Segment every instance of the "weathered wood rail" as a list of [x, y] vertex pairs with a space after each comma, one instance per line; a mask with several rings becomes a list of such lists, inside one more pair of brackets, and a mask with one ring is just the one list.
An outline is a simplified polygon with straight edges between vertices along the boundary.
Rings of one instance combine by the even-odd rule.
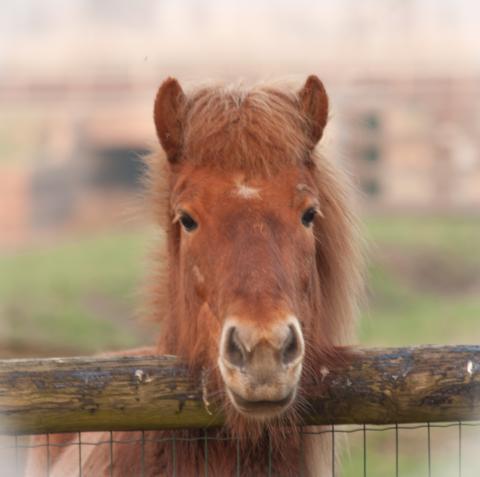
[[[175, 357], [162, 356], [5, 360], [0, 362], [0, 434], [110, 430], [149, 429], [217, 426], [223, 423], [222, 415], [211, 405], [207, 411], [201, 377], [190, 376], [187, 370]], [[344, 424], [355, 423], [386, 424], [393, 423], [474, 420], [480, 418], [480, 346], [425, 346], [408, 348], [361, 349], [349, 365], [337, 370], [322, 369], [320, 382], [306, 384], [304, 392], [309, 408], [304, 416], [305, 422], [313, 424]]]

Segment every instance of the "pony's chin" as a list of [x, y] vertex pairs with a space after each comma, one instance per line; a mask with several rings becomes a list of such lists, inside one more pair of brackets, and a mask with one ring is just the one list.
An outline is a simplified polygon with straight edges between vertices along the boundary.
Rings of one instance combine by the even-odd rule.
[[279, 417], [287, 411], [295, 400], [296, 390], [292, 390], [287, 396], [279, 400], [256, 400], [254, 401], [245, 399], [238, 394], [227, 388], [227, 393], [234, 408], [242, 415], [248, 418], [261, 421], [270, 420]]

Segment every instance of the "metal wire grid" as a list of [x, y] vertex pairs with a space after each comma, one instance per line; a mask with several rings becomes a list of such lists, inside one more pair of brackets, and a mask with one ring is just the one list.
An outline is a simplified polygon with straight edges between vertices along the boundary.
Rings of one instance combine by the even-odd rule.
[[[338, 436], [355, 436], [360, 438], [360, 444], [353, 449], [342, 444], [347, 450], [342, 458], [350, 469], [341, 473], [342, 476], [385, 477], [384, 469], [374, 469], [380, 448], [382, 461], [386, 461], [384, 439], [378, 439], [379, 434], [384, 435], [388, 432], [393, 433], [394, 455], [394, 462], [388, 475], [398, 477], [403, 475], [408, 476], [475, 477], [480, 476], [480, 463], [464, 467], [464, 457], [462, 451], [465, 445], [465, 430], [476, 432], [468, 437], [470, 453], [475, 452], [475, 462], [480, 450], [480, 422], [450, 422], [446, 423], [425, 423], [402, 425], [397, 424], [380, 426], [366, 425], [335, 425], [327, 426], [318, 431], [308, 427], [302, 428], [302, 435], [331, 435], [331, 474], [323, 477], [336, 477], [339, 465], [336, 460]], [[235, 476], [242, 476], [242, 464], [240, 456], [240, 445], [238, 439], [233, 436], [221, 437], [209, 435], [206, 429], [201, 437], [186, 437], [173, 433], [171, 437], [152, 438], [147, 435], [149, 431], [138, 431], [140, 438], [114, 439], [114, 433], [110, 431], [108, 440], [90, 442], [82, 437], [82, 433], [76, 433], [76, 439], [67, 443], [58, 443], [50, 442], [50, 434], [46, 434], [46, 443], [30, 443], [28, 436], [0, 436], [0, 476], [11, 477], [23, 476], [24, 470], [24, 457], [29, 448], [46, 448], [46, 465], [44, 470], [39, 469], [38, 475], [48, 477], [51, 473], [51, 449], [75, 446], [78, 450], [78, 476], [82, 477], [82, 447], [108, 445], [110, 461], [109, 465], [110, 475], [113, 477], [115, 464], [114, 445], [141, 444], [141, 477], [148, 475], [145, 460], [145, 445], [149, 443], [163, 443], [171, 446], [174, 477], [182, 477], [177, 474], [177, 442], [182, 441], [194, 442], [203, 441], [204, 455], [204, 476], [209, 477], [208, 446], [210, 441], [229, 441], [236, 442], [236, 455]], [[407, 434], [416, 431], [424, 431], [424, 452], [418, 447], [417, 458], [424, 461], [420, 456], [423, 452], [426, 456], [426, 465], [419, 465], [418, 469], [412, 471], [412, 463], [406, 468], [404, 474], [400, 463], [401, 457], [400, 450], [403, 443], [409, 441]], [[432, 433], [439, 429], [451, 430], [456, 434], [455, 443], [456, 448], [452, 450], [452, 434], [448, 440], [448, 458], [456, 462], [449, 462], [449, 466], [445, 467], [445, 454], [439, 461], [440, 472], [433, 472], [432, 443]], [[266, 464], [265, 474], [272, 477], [272, 449], [269, 441], [268, 458]], [[373, 451], [377, 453], [371, 463], [369, 441], [376, 435], [375, 442], [380, 447]], [[421, 443], [417, 436], [413, 445], [417, 446]], [[303, 475], [303, 469], [299, 469], [299, 476]]]

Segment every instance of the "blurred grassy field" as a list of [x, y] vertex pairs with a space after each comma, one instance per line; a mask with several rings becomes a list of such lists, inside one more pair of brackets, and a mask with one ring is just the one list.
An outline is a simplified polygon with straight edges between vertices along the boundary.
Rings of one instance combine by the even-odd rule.
[[0, 347], [2, 355], [35, 355], [82, 354], [134, 346], [147, 340], [145, 329], [137, 325], [136, 317], [140, 300], [138, 288], [141, 282], [148, 233], [144, 232], [116, 233], [77, 240], [37, 250], [31, 250], [13, 255], [0, 257]]
[[[137, 325], [136, 316], [140, 299], [137, 292], [147, 266], [146, 251], [151, 241], [152, 231], [132, 231], [80, 239], [45, 249], [31, 250], [13, 255], [0, 256], [0, 355], [5, 356], [84, 354], [105, 350], [125, 348], [151, 342], [154, 333]], [[428, 343], [480, 343], [480, 220], [470, 218], [370, 218], [365, 222], [364, 233], [370, 245], [368, 275], [368, 297], [359, 322], [359, 339], [362, 344], [383, 346]], [[426, 430], [401, 431], [399, 468], [402, 476], [426, 475]], [[394, 433], [369, 433], [367, 447], [368, 475], [381, 477], [395, 474]], [[455, 474], [457, 466], [456, 430], [434, 430], [431, 437], [436, 444], [432, 456], [432, 474], [444, 477]], [[363, 450], [360, 432], [350, 435], [350, 452], [344, 459], [344, 477], [363, 475]], [[471, 474], [466, 467], [463, 475], [477, 475], [474, 469]]]
[[[0, 342], [3, 353], [30, 354], [84, 353], [134, 346], [144, 342], [148, 333], [135, 322], [140, 300], [138, 291], [144, 272], [147, 268], [146, 250], [152, 234], [148, 230], [107, 234], [76, 240], [54, 246], [0, 257]], [[370, 218], [365, 222], [364, 233], [369, 244], [368, 296], [359, 325], [359, 341], [369, 345], [403, 345], [425, 343], [480, 343], [480, 220], [470, 218]]]
[[435, 343], [452, 344], [480, 342], [480, 220], [476, 218], [423, 218], [373, 218], [367, 221], [365, 231], [369, 244], [368, 298], [360, 321], [359, 338], [361, 342], [370, 345], [401, 345]]

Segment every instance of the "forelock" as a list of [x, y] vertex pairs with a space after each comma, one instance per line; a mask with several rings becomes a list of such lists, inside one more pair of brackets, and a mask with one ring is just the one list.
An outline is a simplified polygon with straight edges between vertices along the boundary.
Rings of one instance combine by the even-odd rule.
[[286, 165], [297, 165], [304, 160], [308, 147], [308, 140], [305, 133], [305, 120], [298, 106], [298, 99], [290, 89], [280, 90], [267, 85], [250, 88], [238, 87], [210, 87], [197, 90], [189, 95], [185, 119], [184, 140], [184, 157], [191, 163], [229, 169], [238, 169], [251, 171], [273, 172]]

